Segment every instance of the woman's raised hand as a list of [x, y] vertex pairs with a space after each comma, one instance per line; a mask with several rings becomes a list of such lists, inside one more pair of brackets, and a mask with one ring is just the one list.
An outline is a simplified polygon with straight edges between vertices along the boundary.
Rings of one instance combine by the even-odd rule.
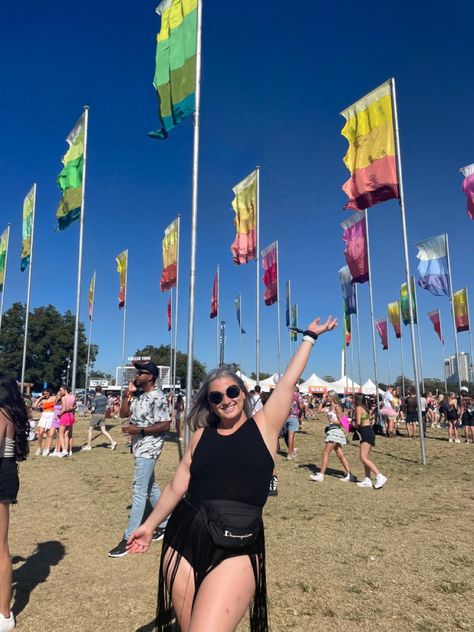
[[320, 323], [321, 319], [319, 317], [312, 321], [308, 326], [308, 330], [313, 332], [319, 336], [324, 333], [328, 331], [332, 331], [337, 325], [337, 319], [333, 318], [329, 316], [326, 322], [322, 324]]

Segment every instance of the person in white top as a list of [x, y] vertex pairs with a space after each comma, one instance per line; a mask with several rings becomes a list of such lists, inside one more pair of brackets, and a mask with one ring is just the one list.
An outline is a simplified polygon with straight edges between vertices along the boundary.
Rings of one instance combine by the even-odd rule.
[[254, 389], [253, 388], [254, 392], [251, 398], [252, 414], [253, 414], [257, 412], [264, 407], [261, 398], [261, 387], [257, 384]]
[[395, 424], [397, 413], [394, 406], [394, 399], [393, 391], [392, 387], [387, 387], [383, 400], [383, 405], [380, 410], [380, 414], [384, 416], [385, 424], [385, 432], [387, 437], [395, 436]]

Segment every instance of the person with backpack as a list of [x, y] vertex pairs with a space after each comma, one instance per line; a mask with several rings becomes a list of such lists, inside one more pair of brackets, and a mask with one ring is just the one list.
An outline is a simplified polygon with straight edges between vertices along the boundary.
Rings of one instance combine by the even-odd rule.
[[460, 405], [461, 411], [461, 419], [465, 434], [465, 443], [474, 443], [474, 399], [469, 395], [469, 391], [467, 387], [463, 386], [461, 389], [461, 401]]
[[457, 398], [454, 392], [450, 392], [448, 397], [443, 400], [440, 406], [440, 412], [442, 412], [448, 424], [448, 443], [461, 443], [458, 432], [458, 428], [459, 414]]

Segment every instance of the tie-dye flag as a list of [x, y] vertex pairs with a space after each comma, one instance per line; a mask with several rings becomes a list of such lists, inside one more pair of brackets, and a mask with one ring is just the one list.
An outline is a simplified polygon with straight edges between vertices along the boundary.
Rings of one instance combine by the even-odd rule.
[[23, 204], [22, 227], [22, 241], [21, 264], [21, 271], [25, 271], [28, 266], [31, 255], [31, 246], [33, 227], [34, 203], [34, 185], [25, 198]]
[[354, 287], [352, 283], [352, 276], [348, 265], [342, 267], [339, 271], [339, 275], [343, 297], [344, 298], [345, 312], [348, 315], [357, 313], [356, 296]]
[[167, 308], [167, 327], [168, 331], [171, 331], [172, 323], [172, 308], [171, 291], [169, 294]]
[[467, 198], [467, 213], [470, 218], [474, 220], [474, 163], [460, 169], [460, 171], [464, 176], [465, 178], [462, 184], [462, 188]]
[[0, 240], [0, 292], [3, 292], [4, 287], [5, 273], [6, 264], [8, 247], [9, 237], [9, 233], [10, 227], [8, 226], [2, 234]]
[[58, 222], [57, 230], [63, 230], [69, 226], [72, 222], [80, 218], [82, 201], [83, 183], [83, 169], [85, 134], [85, 114], [83, 114], [76, 125], [67, 138], [69, 148], [62, 160], [64, 166], [57, 178], [57, 183], [62, 192], [62, 197], [59, 204], [56, 215]]
[[349, 199], [344, 208], [348, 209], [363, 210], [384, 201], [399, 197], [399, 190], [395, 150], [394, 122], [393, 118], [391, 81], [387, 81], [342, 112], [341, 114], [347, 121], [341, 133], [349, 141], [349, 147], [343, 161], [352, 175], [342, 187]]
[[195, 85], [197, 34], [197, 0], [163, 0], [155, 10], [161, 17], [161, 27], [157, 37], [156, 62], [154, 81], [154, 86], [157, 92], [159, 103], [159, 115], [161, 126], [159, 130], [149, 133], [150, 138], [167, 139], [169, 131], [179, 124], [183, 119], [194, 112], [195, 104]]
[[177, 254], [179, 234], [178, 233], [178, 217], [165, 229], [165, 234], [162, 243], [162, 252], [163, 268], [160, 281], [160, 288], [162, 292], [170, 289], [176, 286], [177, 278]]
[[274, 242], [262, 251], [262, 264], [264, 272], [263, 281], [265, 286], [264, 299], [266, 305], [270, 306], [278, 301], [278, 289], [277, 285], [278, 273], [277, 268], [278, 264], [277, 257], [278, 259], [277, 250], [277, 242]]
[[449, 294], [449, 281], [446, 236], [444, 233], [435, 237], [416, 244], [418, 249], [417, 258], [419, 259], [418, 270], [420, 277], [417, 284], [434, 295], [440, 296]]
[[[291, 326], [294, 327], [298, 327], [298, 307], [295, 303], [292, 307], [292, 321]], [[290, 339], [293, 343], [297, 341], [297, 332], [295, 331], [291, 331], [290, 335]]]
[[388, 350], [388, 330], [387, 319], [386, 319], [376, 321], [376, 328], [381, 340], [383, 350]]
[[241, 321], [241, 295], [239, 294], [236, 298], [235, 300], [236, 314], [240, 332], [241, 334], [245, 334], [246, 333], [242, 326]]
[[340, 224], [343, 229], [343, 239], [347, 245], [344, 251], [345, 258], [352, 276], [352, 283], [366, 283], [369, 279], [368, 252], [366, 234], [366, 229], [365, 214], [359, 212], [354, 214], [345, 221]]
[[218, 313], [218, 298], [219, 288], [218, 286], [219, 282], [218, 277], [218, 273], [216, 270], [214, 277], [213, 286], [212, 290], [211, 303], [210, 318], [212, 319], [217, 317]]
[[392, 324], [395, 334], [396, 338], [401, 338], [401, 332], [400, 309], [400, 301], [396, 301], [388, 304], [387, 309], [389, 318]]
[[441, 321], [440, 310], [438, 309], [432, 311], [428, 313], [428, 316], [433, 325], [434, 329], [438, 336], [441, 342], [444, 344], [444, 339], [442, 335], [441, 326]]
[[456, 331], [459, 332], [467, 331], [470, 329], [469, 324], [469, 317], [466, 287], [458, 291], [453, 292], [453, 302], [455, 318]]
[[[400, 294], [400, 302], [401, 314], [403, 322], [406, 327], [410, 322], [409, 303], [408, 288], [407, 284], [406, 282], [401, 285]], [[414, 277], [411, 277], [411, 283], [412, 303], [414, 320], [414, 324], [417, 324], [417, 310], [416, 305], [415, 292]]]
[[119, 280], [120, 286], [119, 293], [118, 302], [119, 309], [122, 309], [125, 305], [126, 300], [127, 282], [128, 251], [129, 250], [124, 250], [116, 257], [117, 267], [117, 271], [119, 274]]
[[233, 255], [233, 260], [236, 265], [245, 264], [257, 257], [256, 249], [257, 211], [257, 171], [254, 171], [248, 176], [234, 187], [233, 190], [235, 197], [232, 203], [235, 214], [234, 224], [236, 229], [236, 236], [234, 241], [231, 246], [231, 251]]
[[96, 272], [94, 271], [93, 275], [90, 282], [88, 294], [88, 304], [89, 302], [88, 308], [89, 320], [91, 321], [93, 317], [93, 311], [95, 291], [96, 276]]

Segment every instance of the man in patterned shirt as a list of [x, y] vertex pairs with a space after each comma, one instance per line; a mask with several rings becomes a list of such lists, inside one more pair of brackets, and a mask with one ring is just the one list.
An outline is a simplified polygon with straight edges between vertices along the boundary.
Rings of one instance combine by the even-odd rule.
[[[134, 478], [132, 488], [132, 505], [127, 528], [122, 539], [116, 547], [109, 551], [109, 557], [122, 557], [127, 555], [126, 544], [128, 539], [134, 530], [141, 524], [148, 497], [153, 508], [158, 501], [161, 492], [155, 480], [155, 464], [161, 453], [163, 447], [164, 435], [170, 428], [170, 415], [165, 396], [155, 383], [158, 377], [158, 368], [151, 362], [134, 362], [137, 373], [124, 395], [120, 412], [121, 418], [131, 417], [129, 423], [122, 427], [122, 431], [131, 436], [131, 449], [135, 463]], [[166, 520], [156, 530], [153, 537], [154, 542], [162, 539], [166, 525]]]

